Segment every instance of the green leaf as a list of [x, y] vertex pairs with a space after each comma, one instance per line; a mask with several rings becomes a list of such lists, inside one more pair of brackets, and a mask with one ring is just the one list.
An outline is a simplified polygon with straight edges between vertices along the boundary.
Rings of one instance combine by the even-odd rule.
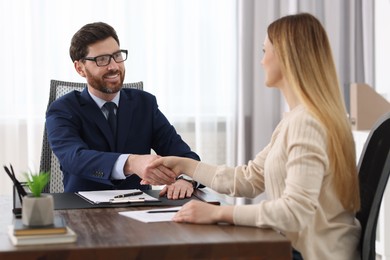
[[29, 173], [25, 173], [27, 184], [30, 190], [34, 197], [40, 197], [43, 190], [48, 183], [50, 178], [50, 176], [49, 172], [41, 172], [37, 174]]

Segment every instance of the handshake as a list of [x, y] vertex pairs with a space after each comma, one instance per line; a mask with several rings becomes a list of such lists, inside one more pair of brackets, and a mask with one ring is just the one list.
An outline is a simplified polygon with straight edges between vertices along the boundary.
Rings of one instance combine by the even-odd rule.
[[156, 155], [135, 155], [133, 154], [128, 157], [124, 167], [124, 171], [125, 175], [136, 174], [142, 179], [141, 184], [160, 185], [168, 185], [172, 184], [176, 181], [176, 177], [183, 173], [191, 177], [192, 177], [199, 162], [195, 160], [187, 158], [173, 156], [163, 157]]

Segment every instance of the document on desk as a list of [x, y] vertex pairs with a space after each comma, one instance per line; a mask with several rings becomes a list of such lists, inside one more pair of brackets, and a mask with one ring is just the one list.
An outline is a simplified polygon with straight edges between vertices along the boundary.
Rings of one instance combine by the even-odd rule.
[[130, 203], [138, 203], [153, 202], [157, 202], [160, 200], [153, 197], [137, 189], [131, 189], [127, 190], [111, 190], [89, 191], [82, 191], [75, 193], [92, 204], [103, 204], [101, 203], [107, 204]]
[[119, 212], [119, 214], [128, 217], [145, 223], [158, 222], [167, 222], [172, 221], [173, 216], [182, 208], [180, 207], [174, 207], [172, 208], [154, 209], [150, 210], [134, 211], [129, 211]]

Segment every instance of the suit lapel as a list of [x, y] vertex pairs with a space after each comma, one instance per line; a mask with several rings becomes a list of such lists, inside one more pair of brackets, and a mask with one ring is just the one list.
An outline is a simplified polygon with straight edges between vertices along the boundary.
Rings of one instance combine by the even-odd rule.
[[97, 105], [94, 101], [90, 96], [87, 90], [87, 88], [85, 88], [81, 93], [81, 95], [80, 104], [82, 108], [81, 113], [92, 122], [95, 123], [96, 127], [100, 129], [109, 144], [111, 151], [115, 151], [115, 145], [114, 138], [106, 118], [105, 118], [103, 114]]
[[132, 98], [130, 91], [125, 91], [121, 90], [119, 105], [117, 113], [117, 118], [118, 122], [117, 133], [116, 147], [118, 152], [124, 152], [125, 145], [127, 140], [128, 133], [130, 132], [131, 124], [133, 116], [134, 110], [134, 102], [136, 102], [137, 101]]

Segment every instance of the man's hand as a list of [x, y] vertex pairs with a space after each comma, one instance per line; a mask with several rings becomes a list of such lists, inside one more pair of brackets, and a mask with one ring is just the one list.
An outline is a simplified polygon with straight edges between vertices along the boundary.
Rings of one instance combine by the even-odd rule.
[[160, 191], [159, 195], [162, 196], [166, 195], [168, 199], [173, 199], [173, 200], [186, 198], [187, 197], [191, 197], [191, 196], [194, 191], [194, 189], [192, 183], [182, 179], [180, 179], [171, 185], [167, 185]]
[[160, 185], [165, 184], [169, 185], [175, 182], [176, 174], [172, 170], [162, 165], [157, 166], [159, 167], [147, 167], [154, 161], [160, 157], [156, 155], [130, 155], [127, 160], [124, 166], [124, 171], [125, 175], [136, 174], [142, 179], [144, 183], [155, 185]]

